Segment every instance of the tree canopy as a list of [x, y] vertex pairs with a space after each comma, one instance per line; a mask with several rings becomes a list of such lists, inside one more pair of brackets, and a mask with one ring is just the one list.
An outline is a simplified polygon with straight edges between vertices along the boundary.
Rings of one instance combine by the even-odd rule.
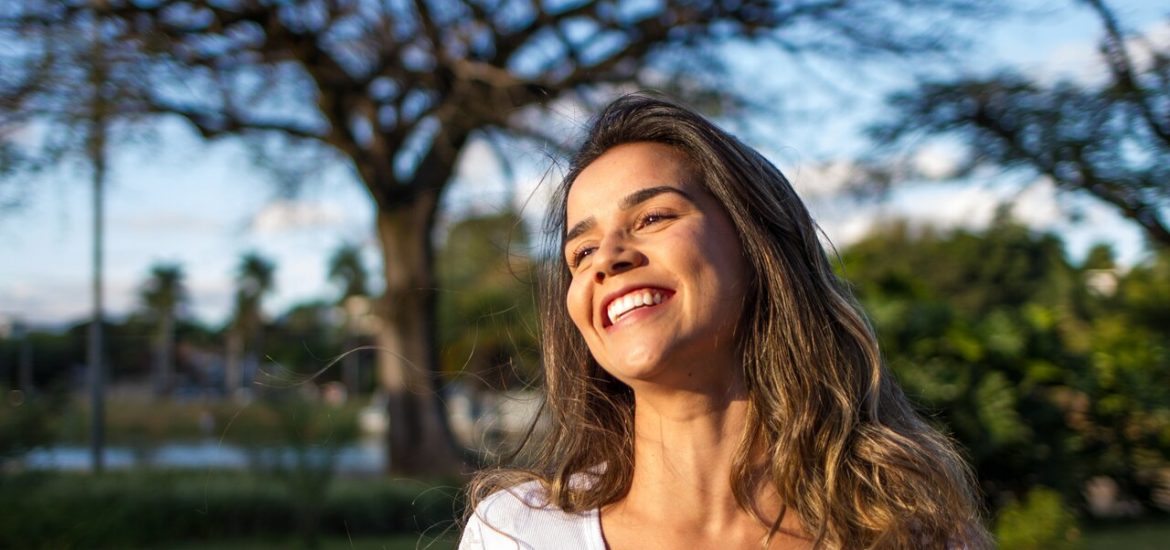
[[1049, 83], [1008, 69], [992, 75], [927, 82], [889, 97], [889, 116], [870, 130], [875, 142], [922, 145], [922, 135], [958, 137], [963, 149], [958, 178], [984, 166], [1026, 171], [1050, 178], [1061, 191], [1091, 194], [1143, 229], [1150, 242], [1164, 248], [1170, 244], [1170, 43], [1126, 31], [1114, 12], [1103, 0], [1085, 0], [1104, 29], [1099, 52], [1105, 71], [1101, 79], [1077, 80], [1065, 78]]

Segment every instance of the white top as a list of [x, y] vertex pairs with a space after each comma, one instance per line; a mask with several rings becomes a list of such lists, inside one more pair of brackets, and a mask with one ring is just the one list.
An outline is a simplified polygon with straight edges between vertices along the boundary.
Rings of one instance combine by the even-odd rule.
[[538, 482], [533, 481], [505, 490], [494, 493], [486, 498], [478, 505], [468, 521], [457, 550], [495, 550], [499, 549], [518, 550], [605, 550], [598, 510], [594, 509], [581, 513], [566, 513], [548, 503], [544, 490]]

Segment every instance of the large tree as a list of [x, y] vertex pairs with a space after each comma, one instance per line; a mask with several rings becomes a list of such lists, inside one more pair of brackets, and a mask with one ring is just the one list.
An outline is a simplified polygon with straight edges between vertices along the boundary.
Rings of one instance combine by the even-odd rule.
[[1099, 50], [1104, 70], [1096, 79], [1047, 82], [1008, 70], [992, 75], [928, 82], [889, 97], [888, 119], [872, 128], [875, 143], [928, 144], [921, 136], [958, 138], [965, 151], [958, 177], [983, 166], [1025, 171], [1049, 177], [1060, 191], [1088, 194], [1106, 203], [1140, 227], [1153, 245], [1170, 248], [1170, 42], [1127, 32], [1113, 10], [1103, 0], [1077, 0], [1091, 9], [1104, 30]]
[[986, 9], [988, 3], [969, 0], [765, 0], [626, 3], [610, 1], [470, 0], [64, 0], [56, 2], [25, 0], [8, 9], [7, 25], [22, 29], [73, 28], [95, 14], [117, 19], [107, 38], [121, 47], [136, 47], [151, 76], [134, 86], [150, 112], [182, 117], [207, 137], [246, 136], [266, 152], [274, 145], [292, 144], [299, 153], [270, 162], [291, 186], [318, 161], [310, 150], [340, 157], [349, 164], [376, 206], [376, 230], [383, 258], [384, 295], [377, 307], [382, 327], [377, 336], [379, 382], [389, 397], [391, 468], [402, 472], [450, 472], [461, 464], [434, 393], [438, 374], [435, 341], [435, 277], [431, 237], [440, 201], [453, 176], [460, 151], [472, 140], [516, 135], [543, 138], [565, 127], [538, 116], [540, 110], [563, 98], [585, 99], [629, 85], [665, 89], [719, 106], [735, 105], [716, 46], [730, 40], [772, 43], [766, 56], [808, 52], [857, 58], [877, 54], [917, 54], [940, 50], [947, 42], [938, 39], [939, 21], [954, 14]]

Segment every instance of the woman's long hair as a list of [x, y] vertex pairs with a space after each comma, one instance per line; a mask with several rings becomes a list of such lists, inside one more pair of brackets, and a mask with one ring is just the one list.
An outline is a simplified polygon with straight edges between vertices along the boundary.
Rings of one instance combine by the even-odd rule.
[[[752, 279], [738, 336], [750, 410], [730, 482], [741, 508], [752, 510], [750, 497], [762, 474], [778, 493], [786, 513], [793, 512], [818, 548], [982, 548], [990, 545], [981, 522], [970, 472], [951, 442], [918, 416], [882, 362], [874, 333], [844, 284], [836, 276], [819, 241], [815, 223], [785, 177], [760, 154], [690, 110], [659, 98], [631, 94], [616, 100], [597, 116], [552, 201], [545, 228], [556, 251], [563, 248], [568, 190], [583, 169], [611, 148], [632, 142], [658, 142], [684, 151], [704, 186], [722, 204], [736, 227]], [[471, 507], [490, 493], [532, 480], [543, 485], [548, 503], [570, 513], [593, 509], [621, 500], [629, 489], [633, 471], [633, 396], [630, 389], [603, 370], [593, 358], [563, 305], [571, 275], [558, 254], [544, 264], [540, 292], [545, 404], [549, 426], [528, 466], [481, 471], [469, 488]], [[573, 481], [584, 474], [591, 478], [587, 484]], [[778, 530], [779, 518], [770, 518], [772, 531]]]

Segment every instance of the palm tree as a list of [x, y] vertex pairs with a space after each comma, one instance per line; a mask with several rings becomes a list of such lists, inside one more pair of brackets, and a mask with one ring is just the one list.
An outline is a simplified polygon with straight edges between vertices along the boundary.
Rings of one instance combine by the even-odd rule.
[[255, 252], [249, 252], [243, 256], [237, 274], [237, 287], [235, 313], [228, 329], [226, 380], [226, 388], [229, 394], [233, 394], [241, 388], [246, 370], [253, 368], [259, 361], [259, 353], [262, 346], [263, 327], [264, 321], [261, 306], [262, 299], [273, 289], [275, 267], [272, 262]]
[[342, 371], [342, 381], [351, 393], [356, 395], [360, 388], [360, 355], [352, 350], [360, 345], [359, 321], [361, 316], [368, 314], [369, 304], [367, 285], [367, 274], [361, 259], [360, 247], [352, 243], [342, 243], [330, 258], [327, 277], [339, 285], [341, 291], [338, 302], [345, 313]]
[[328, 274], [329, 280], [338, 282], [341, 289], [340, 303], [351, 296], [367, 296], [367, 274], [361, 259], [361, 252], [359, 247], [352, 243], [342, 243], [332, 256], [329, 263]]
[[143, 288], [141, 296], [150, 316], [156, 321], [156, 332], [153, 345], [153, 369], [156, 395], [166, 395], [173, 389], [174, 379], [174, 362], [175, 324], [180, 305], [185, 301], [186, 293], [183, 284], [184, 274], [181, 266], [174, 264], [155, 264], [151, 269], [151, 275]]

